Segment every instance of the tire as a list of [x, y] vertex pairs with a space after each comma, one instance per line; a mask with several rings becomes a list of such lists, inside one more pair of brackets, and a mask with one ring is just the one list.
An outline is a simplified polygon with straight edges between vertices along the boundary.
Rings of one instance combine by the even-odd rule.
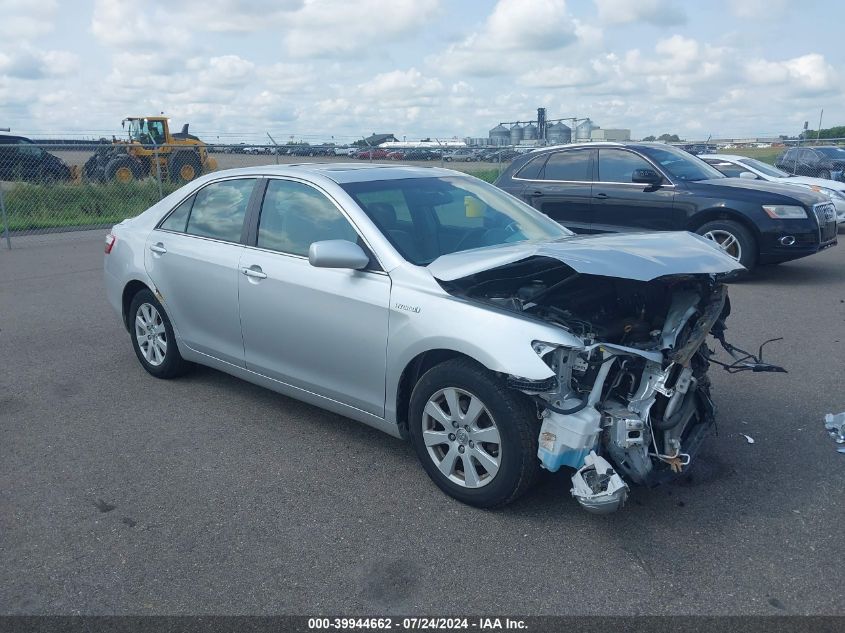
[[446, 162], [451, 162], [452, 160], [452, 158], [450, 157], [445, 157], [442, 159]]
[[117, 182], [126, 183], [140, 179], [141, 175], [137, 164], [128, 156], [119, 156], [109, 160], [104, 169], [104, 177], [106, 182]]
[[[539, 424], [535, 405], [524, 395], [507, 387], [503, 380], [477, 363], [468, 359], [452, 359], [436, 366], [424, 374], [414, 388], [409, 406], [409, 435], [423, 467], [437, 486], [447, 494], [464, 503], [483, 508], [497, 507], [512, 502], [531, 488], [539, 476], [540, 466], [537, 456]], [[468, 423], [469, 431], [461, 424], [450, 426], [451, 411], [447, 414], [448, 398], [458, 402], [460, 419], [467, 413], [471, 403], [478, 402], [482, 409], [475, 422]], [[430, 415], [431, 407], [439, 408], [442, 424]], [[466, 460], [472, 465], [469, 472]]]
[[[727, 252], [749, 270], [753, 269], [756, 263], [758, 254], [756, 241], [748, 229], [737, 222], [730, 220], [715, 220], [707, 223], [698, 228], [696, 232], [700, 235], [721, 243], [730, 242]], [[735, 245], [738, 250], [733, 250]]]
[[[169, 379], [184, 375], [193, 365], [184, 360], [179, 352], [170, 320], [161, 304], [149, 289], [144, 289], [135, 294], [131, 302], [128, 316], [131, 342], [139, 361], [146, 371], [156, 378]], [[155, 351], [161, 352], [160, 345], [154, 345], [154, 341], [163, 341], [165, 346], [164, 353], [159, 356]], [[156, 328], [153, 334], [149, 334], [145, 327], [149, 324]], [[142, 341], [147, 346], [142, 348]], [[145, 350], [155, 350], [150, 352]]]
[[819, 171], [818, 178], [830, 180], [831, 178], [831, 172], [828, 170], [824, 170], [824, 169]]
[[170, 159], [168, 163], [168, 172], [171, 182], [186, 183], [198, 178], [202, 173], [202, 164], [197, 153], [190, 151], [181, 151], [174, 154]]

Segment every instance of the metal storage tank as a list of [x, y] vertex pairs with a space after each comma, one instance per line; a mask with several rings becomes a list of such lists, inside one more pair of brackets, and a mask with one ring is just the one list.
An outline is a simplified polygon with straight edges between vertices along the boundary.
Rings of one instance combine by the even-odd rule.
[[572, 142], [572, 132], [571, 128], [562, 122], [557, 122], [547, 127], [547, 142], [550, 145], [565, 144]]
[[510, 143], [513, 145], [517, 145], [523, 140], [524, 136], [524, 128], [517, 123], [511, 127], [510, 132]]
[[509, 145], [511, 136], [510, 131], [504, 126], [500, 124], [489, 131], [489, 137], [493, 145]]
[[591, 137], [591, 132], [595, 127], [589, 118], [587, 118], [575, 127], [575, 137], [577, 141], [589, 141]]
[[523, 128], [523, 136], [524, 140], [536, 140], [538, 136], [538, 130], [537, 126], [532, 123], [530, 123]]

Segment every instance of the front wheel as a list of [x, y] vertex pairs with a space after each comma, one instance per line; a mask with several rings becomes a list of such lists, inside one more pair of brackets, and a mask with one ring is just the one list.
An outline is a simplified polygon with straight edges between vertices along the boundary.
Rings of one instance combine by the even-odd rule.
[[539, 425], [536, 408], [524, 395], [507, 387], [502, 379], [470, 359], [454, 359], [436, 366], [424, 374], [413, 390], [409, 411], [409, 430], [412, 443], [425, 470], [438, 487], [451, 496], [467, 504], [486, 508], [504, 505], [524, 494], [535, 482], [539, 473], [539, 462], [537, 457]]
[[819, 178], [828, 180], [832, 179], [831, 176], [831, 172], [828, 170], [824, 170], [824, 169], [819, 171], [818, 176]]
[[709, 222], [698, 228], [697, 233], [714, 242], [727, 254], [739, 262], [750, 271], [755, 266], [757, 258], [757, 248], [755, 240], [750, 231], [740, 224], [730, 220], [718, 220]]
[[167, 379], [180, 376], [190, 369], [191, 365], [183, 359], [177, 347], [171, 323], [162, 305], [150, 290], [145, 289], [138, 292], [131, 302], [129, 314], [132, 345], [138, 359], [146, 371], [157, 378]]

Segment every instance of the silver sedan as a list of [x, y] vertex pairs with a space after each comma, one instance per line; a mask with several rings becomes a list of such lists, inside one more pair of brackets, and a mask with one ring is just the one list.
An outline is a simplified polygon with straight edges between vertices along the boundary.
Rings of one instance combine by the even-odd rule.
[[486, 507], [505, 504], [529, 489], [541, 469], [573, 468], [573, 494], [586, 509], [606, 513], [623, 505], [631, 484], [653, 484], [686, 469], [715, 417], [706, 373], [712, 356], [704, 340], [710, 332], [722, 338], [728, 303], [722, 277], [742, 267], [702, 238], [686, 233], [576, 236], [525, 204], [478, 179], [444, 169], [334, 163], [262, 167], [213, 173], [186, 185], [139, 216], [116, 225], [106, 237], [105, 281], [108, 298], [125, 324], [140, 364], [156, 378], [176, 378], [198, 362], [411, 440], [426, 472], [442, 490], [466, 503]]

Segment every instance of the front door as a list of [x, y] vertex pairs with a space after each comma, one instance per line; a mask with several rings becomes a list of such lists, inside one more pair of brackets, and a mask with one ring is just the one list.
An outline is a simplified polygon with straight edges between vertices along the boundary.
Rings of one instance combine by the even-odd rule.
[[657, 170], [649, 161], [629, 150], [600, 148], [598, 152], [598, 174], [592, 188], [592, 229], [597, 232], [616, 232], [650, 230], [684, 230], [684, 216], [674, 210], [675, 187], [668, 186], [654, 187], [632, 182], [633, 171], [637, 169]]
[[260, 214], [255, 247], [246, 247], [241, 258], [239, 280], [240, 311], [247, 369], [379, 416], [384, 416], [386, 356], [390, 291], [390, 277], [379, 270], [360, 270], [317, 268], [310, 265], [307, 255], [311, 243], [324, 240], [343, 239], [355, 242], [360, 239], [353, 226], [326, 195], [312, 186], [292, 180], [270, 179]]

